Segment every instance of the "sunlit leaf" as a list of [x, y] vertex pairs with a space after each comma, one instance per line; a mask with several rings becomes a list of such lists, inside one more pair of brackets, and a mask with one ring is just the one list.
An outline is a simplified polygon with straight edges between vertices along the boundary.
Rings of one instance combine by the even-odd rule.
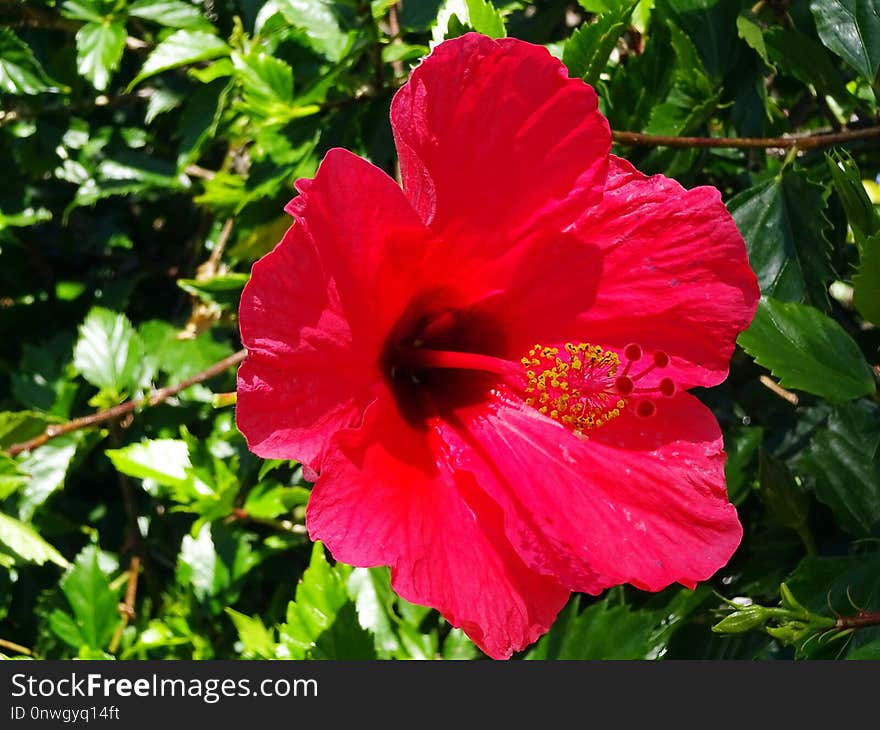
[[68, 567], [68, 563], [62, 555], [51, 545], [31, 526], [0, 512], [0, 545], [16, 554], [16, 556], [22, 560], [42, 565], [47, 562], [51, 562], [61, 567]]
[[194, 30], [179, 30], [166, 38], [150, 53], [139, 74], [131, 83], [131, 87], [154, 75], [178, 67], [229, 55], [230, 49], [226, 42], [211, 33]]
[[77, 67], [79, 72], [89, 80], [97, 90], [102, 91], [108, 87], [112, 73], [118, 68], [125, 47], [126, 33], [125, 26], [119, 22], [91, 22], [82, 26], [76, 34], [77, 50]]
[[137, 373], [143, 353], [143, 344], [126, 316], [100, 307], [95, 307], [89, 313], [79, 329], [79, 337], [74, 349], [74, 367], [91, 385], [118, 393], [129, 392], [136, 384]]
[[740, 335], [738, 342], [758, 363], [771, 371], [783, 387], [803, 390], [836, 402], [840, 402], [875, 393], [876, 387], [871, 369], [854, 341], [839, 324], [816, 309], [803, 304], [782, 302], [769, 297], [763, 297], [750, 328]]
[[[0, 28], [0, 94], [33, 95], [45, 92], [54, 92], [65, 88], [51, 79], [34, 56], [29, 46], [20, 39], [8, 28]], [[0, 223], [0, 229], [5, 227]]]

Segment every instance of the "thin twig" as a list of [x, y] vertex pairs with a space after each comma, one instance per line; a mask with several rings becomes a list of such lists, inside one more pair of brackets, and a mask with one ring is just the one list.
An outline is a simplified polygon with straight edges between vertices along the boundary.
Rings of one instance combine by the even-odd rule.
[[132, 556], [129, 564], [127, 585], [125, 601], [119, 605], [119, 609], [121, 616], [121, 622], [116, 630], [109, 646], [109, 653], [115, 653], [119, 646], [125, 629], [130, 621], [135, 617], [135, 606], [140, 565], [140, 559], [136, 556]]
[[[222, 309], [216, 302], [206, 301], [195, 295], [191, 295], [192, 306], [188, 321], [179, 335], [179, 339], [193, 339], [213, 325], [222, 315]], [[225, 272], [225, 267], [222, 262], [222, 256], [231, 237], [235, 220], [230, 216], [225, 222], [207, 260], [198, 266], [195, 273], [196, 280], [205, 281]]]
[[[389, 33], [392, 45], [401, 45], [402, 43], [400, 22], [399, 21], [400, 3], [398, 2], [390, 6], [387, 17], [388, 21]], [[403, 61], [398, 59], [390, 62], [396, 78], [400, 78], [406, 76], [406, 69]]]
[[834, 629], [858, 629], [880, 625], [880, 612], [876, 612], [860, 611], [857, 615], [844, 617], [840, 615], [836, 620]]
[[189, 176], [207, 180], [211, 180], [216, 176], [217, 172], [194, 164], [190, 164], [185, 169], [185, 173]]
[[774, 393], [794, 406], [798, 405], [799, 399], [798, 395], [784, 388], [770, 378], [769, 376], [761, 375], [759, 379], [762, 384]]
[[260, 517], [251, 515], [246, 510], [239, 508], [235, 508], [226, 521], [242, 521], [267, 526], [279, 531], [293, 534], [301, 536], [308, 534], [307, 528], [302, 524], [288, 520], [280, 520]]
[[876, 126], [839, 132], [770, 138], [674, 137], [616, 130], [612, 132], [612, 138], [616, 143], [627, 146], [694, 148], [785, 149], [796, 148], [801, 150], [827, 147], [835, 144], [880, 137], [880, 126]]
[[64, 423], [51, 425], [40, 435], [27, 441], [13, 444], [5, 450], [7, 455], [14, 456], [25, 451], [32, 451], [53, 439], [65, 434], [111, 421], [144, 407], [151, 407], [159, 404], [176, 395], [190, 386], [203, 382], [242, 362], [248, 352], [243, 348], [206, 369], [174, 385], [159, 389], [141, 399], [128, 401], [113, 407]]
[[17, 653], [29, 656], [34, 656], [34, 651], [17, 643], [0, 638], [0, 647], [8, 649]]
[[226, 246], [230, 240], [234, 224], [234, 220], [231, 216], [225, 222], [218, 238], [207, 261], [199, 269], [197, 273], [197, 278], [210, 278], [216, 274], [223, 254]]

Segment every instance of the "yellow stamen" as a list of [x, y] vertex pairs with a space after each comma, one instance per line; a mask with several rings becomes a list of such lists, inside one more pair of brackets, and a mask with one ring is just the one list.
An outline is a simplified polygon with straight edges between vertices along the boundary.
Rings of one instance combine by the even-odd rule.
[[529, 396], [525, 404], [537, 408], [539, 412], [573, 429], [578, 434], [597, 428], [619, 416], [626, 403], [614, 389], [614, 381], [621, 363], [618, 354], [589, 343], [568, 343], [561, 348], [535, 344], [521, 360], [527, 380], [525, 393], [538, 394], [538, 398]]

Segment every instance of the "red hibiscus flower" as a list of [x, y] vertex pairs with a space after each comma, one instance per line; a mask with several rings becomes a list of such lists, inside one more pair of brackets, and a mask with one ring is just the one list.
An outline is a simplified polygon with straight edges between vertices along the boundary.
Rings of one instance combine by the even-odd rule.
[[725, 565], [741, 540], [742, 529], [725, 492], [721, 433], [713, 414], [686, 390], [723, 381], [737, 334], [751, 321], [759, 292], [741, 239], [715, 188], [686, 189], [662, 176], [646, 177], [610, 152], [610, 132], [591, 87], [568, 76], [562, 64], [537, 45], [470, 34], [439, 45], [397, 94], [390, 111], [404, 187], [365, 160], [338, 148], [327, 153], [315, 178], [296, 183], [300, 193], [287, 208], [296, 220], [276, 249], [256, 263], [241, 301], [240, 330], [249, 354], [238, 374], [238, 424], [253, 451], [263, 457], [298, 459], [318, 475], [307, 511], [307, 528], [339, 560], [358, 566], [391, 565], [393, 588], [409, 601], [435, 607], [493, 657], [508, 657], [545, 633], [573, 590], [594, 594], [623, 582], [654, 592], [676, 581], [691, 587]]

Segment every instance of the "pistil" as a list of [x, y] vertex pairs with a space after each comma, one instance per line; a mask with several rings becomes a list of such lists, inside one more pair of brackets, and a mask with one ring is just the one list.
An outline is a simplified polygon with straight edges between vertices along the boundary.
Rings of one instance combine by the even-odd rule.
[[517, 364], [503, 359], [483, 354], [455, 351], [437, 350], [421, 347], [399, 348], [400, 362], [404, 364], [408, 370], [414, 373], [421, 371], [433, 369], [456, 369], [482, 371], [507, 376], [522, 377], [521, 367]]

